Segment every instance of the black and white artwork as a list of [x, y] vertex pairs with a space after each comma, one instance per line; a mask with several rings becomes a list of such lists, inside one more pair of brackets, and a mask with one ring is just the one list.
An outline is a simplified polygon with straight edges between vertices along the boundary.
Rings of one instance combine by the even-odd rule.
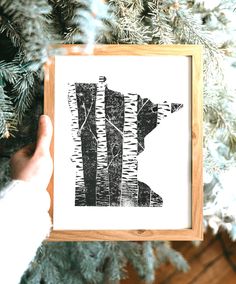
[[68, 102], [72, 116], [71, 131], [74, 143], [74, 147], [73, 154], [71, 159], [76, 170], [75, 183], [75, 206], [102, 206], [141, 207], [159, 207], [163, 206], [163, 199], [158, 193], [158, 188], [151, 189], [148, 184], [138, 180], [138, 162], [137, 157], [141, 152], [145, 151], [145, 137], [152, 131], [158, 131], [158, 125], [167, 117], [174, 120], [174, 113], [180, 110], [184, 105], [180, 103], [164, 101], [160, 103], [154, 103], [149, 99], [132, 92], [123, 93], [109, 88], [109, 79], [101, 74], [96, 82], [87, 83], [77, 82], [70, 84], [68, 94]]
[[55, 59], [55, 92], [54, 115], [54, 175], [53, 224], [55, 230], [92, 230], [171, 229], [188, 228], [191, 224], [191, 85], [191, 60], [186, 56], [115, 56], [110, 55], [82, 56], [71, 56], [57, 55]]

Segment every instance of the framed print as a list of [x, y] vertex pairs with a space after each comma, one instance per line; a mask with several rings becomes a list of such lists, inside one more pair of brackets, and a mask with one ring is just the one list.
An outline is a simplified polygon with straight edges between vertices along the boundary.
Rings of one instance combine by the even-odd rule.
[[202, 47], [194, 45], [95, 45], [93, 56], [86, 53], [86, 48], [82, 45], [63, 45], [58, 47], [59, 55], [50, 58], [45, 66], [45, 103], [44, 112], [51, 117], [54, 127], [54, 135], [51, 147], [51, 152], [54, 162], [54, 173], [48, 188], [51, 198], [50, 212], [53, 222], [53, 228], [49, 241], [132, 240], [202, 240], [202, 55]]

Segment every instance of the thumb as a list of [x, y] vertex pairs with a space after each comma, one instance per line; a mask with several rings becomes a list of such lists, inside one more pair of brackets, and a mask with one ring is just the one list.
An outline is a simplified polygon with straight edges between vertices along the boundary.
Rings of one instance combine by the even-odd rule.
[[52, 124], [50, 119], [49, 116], [45, 115], [41, 115], [39, 121], [37, 137], [37, 140], [35, 153], [38, 154], [45, 155], [43, 154], [49, 153], [50, 144], [51, 142], [53, 128], [52, 130]]

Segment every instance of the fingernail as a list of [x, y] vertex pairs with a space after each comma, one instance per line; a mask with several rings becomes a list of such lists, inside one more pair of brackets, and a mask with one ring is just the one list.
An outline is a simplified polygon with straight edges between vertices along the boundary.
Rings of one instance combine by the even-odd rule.
[[44, 129], [45, 133], [47, 133], [47, 134], [52, 132], [52, 125], [50, 117], [47, 115], [44, 114], [40, 116], [39, 123], [39, 127], [40, 129]]
[[50, 118], [46, 115], [41, 115], [40, 118], [40, 123], [47, 123], [47, 122], [49, 119]]

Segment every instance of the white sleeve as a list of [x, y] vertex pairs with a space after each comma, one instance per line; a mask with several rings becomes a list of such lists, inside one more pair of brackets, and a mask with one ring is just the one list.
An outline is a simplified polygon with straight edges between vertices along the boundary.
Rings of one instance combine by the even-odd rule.
[[5, 188], [0, 193], [0, 283], [16, 284], [20, 282], [21, 277], [35, 256], [37, 250], [43, 241], [49, 234], [51, 226], [51, 220], [48, 212], [50, 204], [50, 198], [48, 192], [46, 191], [39, 190], [29, 183], [21, 181], [14, 180]]

